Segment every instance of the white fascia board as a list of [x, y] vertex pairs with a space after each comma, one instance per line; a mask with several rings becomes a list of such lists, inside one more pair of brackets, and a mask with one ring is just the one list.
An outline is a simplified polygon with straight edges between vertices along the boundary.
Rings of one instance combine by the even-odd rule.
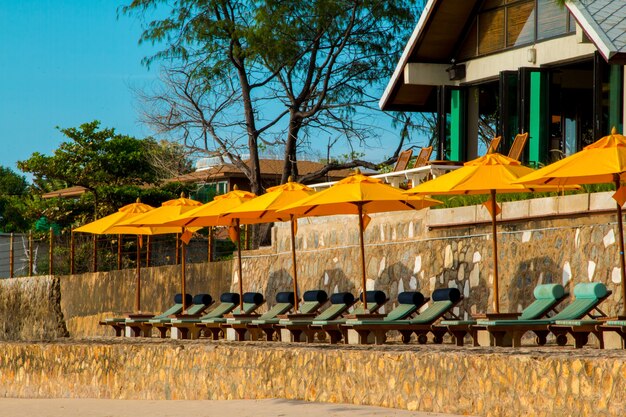
[[392, 90], [403, 74], [405, 65], [407, 64], [410, 54], [420, 34], [425, 23], [429, 18], [432, 11], [434, 3], [440, 0], [429, 0], [426, 5], [414, 30], [411, 35], [407, 44], [394, 71], [390, 80], [387, 85], [379, 102], [379, 107], [382, 109], [386, 105]]
[[445, 64], [410, 63], [407, 63], [404, 68], [404, 85], [412, 84], [433, 86], [448, 85], [458, 85], [458, 83], [449, 80], [449, 76], [446, 70], [449, 66]]

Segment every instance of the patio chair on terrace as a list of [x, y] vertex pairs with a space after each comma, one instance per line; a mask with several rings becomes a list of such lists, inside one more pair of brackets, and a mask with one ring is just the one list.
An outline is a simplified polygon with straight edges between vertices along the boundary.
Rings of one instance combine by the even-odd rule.
[[183, 317], [183, 318], [188, 316], [193, 317], [199, 316], [213, 304], [213, 298], [208, 294], [198, 294], [193, 297], [192, 304], [182, 315], [174, 315], [174, 317], [170, 316], [162, 318], [154, 318], [149, 320], [148, 323], [154, 328], [158, 330], [160, 338], [165, 338], [167, 335], [167, 331], [171, 328], [170, 323], [173, 318]]

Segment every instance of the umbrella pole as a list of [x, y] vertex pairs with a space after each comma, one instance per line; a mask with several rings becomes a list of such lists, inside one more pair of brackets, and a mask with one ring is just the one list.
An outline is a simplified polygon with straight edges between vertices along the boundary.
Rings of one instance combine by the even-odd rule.
[[183, 314], [187, 308], [186, 301], [186, 247], [186, 243], [181, 241], [181, 284], [183, 300]]
[[135, 305], [135, 311], [138, 312], [141, 310], [140, 300], [141, 286], [140, 273], [141, 265], [140, 246], [140, 242], [141, 236], [137, 234], [136, 262], [136, 282]]
[[[621, 287], [623, 304], [622, 309], [622, 316], [626, 318], [626, 262], [625, 258], [623, 230], [622, 208], [620, 204], [621, 203], [617, 203], [617, 207], [618, 227], [620, 251], [621, 279]], [[615, 175], [615, 182], [616, 192], [620, 187], [620, 179], [619, 175]]]
[[238, 274], [240, 301], [240, 313], [243, 313], [243, 295], [242, 272], [241, 248], [240, 224], [239, 219], [235, 219], [236, 227], [237, 240], [238, 262]]
[[360, 249], [361, 264], [362, 276], [362, 290], [363, 302], [364, 310], [367, 311], [366, 286], [366, 275], [365, 262], [364, 241], [364, 237], [363, 212], [362, 205], [358, 203], [359, 227]]
[[493, 247], [494, 269], [494, 297], [493, 304], [495, 313], [499, 313], [499, 308], [498, 269], [498, 260], [497, 241], [496, 218], [496, 209], [497, 205], [496, 200], [496, 191], [491, 189], [491, 197], [492, 207], [491, 211], [492, 221]]
[[298, 293], [297, 275], [296, 258], [295, 235], [295, 223], [298, 219], [295, 219], [294, 215], [291, 215], [290, 223], [291, 239], [292, 261], [292, 267], [294, 295], [294, 305], [295, 311], [298, 311], [299, 306]]

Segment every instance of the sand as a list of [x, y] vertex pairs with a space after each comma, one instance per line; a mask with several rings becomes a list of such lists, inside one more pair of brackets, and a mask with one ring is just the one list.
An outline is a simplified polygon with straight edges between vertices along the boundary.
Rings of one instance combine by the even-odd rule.
[[245, 417], [315, 417], [323, 416], [338, 417], [424, 417], [428, 416], [455, 417], [449, 414], [414, 412], [376, 407], [318, 403], [277, 399], [265, 400], [201, 401], [160, 401], [77, 399], [20, 399], [2, 398], [0, 402], [0, 416], [5, 417], [174, 417], [182, 416], [205, 417], [222, 416]]

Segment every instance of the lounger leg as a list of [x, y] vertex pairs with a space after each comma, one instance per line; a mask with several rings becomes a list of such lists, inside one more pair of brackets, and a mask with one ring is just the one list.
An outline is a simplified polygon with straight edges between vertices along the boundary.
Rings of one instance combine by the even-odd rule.
[[167, 337], [167, 333], [168, 327], [162, 326], [158, 327], [157, 328], [159, 332], [159, 337], [161, 338], [165, 338]]
[[124, 326], [120, 326], [116, 325], [115, 326], [111, 326], [114, 328], [115, 332], [115, 336], [117, 337], [121, 337], [122, 335], [123, 329], [124, 331]]
[[245, 338], [247, 330], [246, 328], [233, 328], [233, 329], [235, 333], [235, 340], [238, 341], [245, 341]]
[[341, 331], [338, 329], [327, 329], [326, 332], [328, 334], [330, 341], [331, 344], [335, 344], [339, 343], [342, 339], [343, 336]]
[[[275, 332], [274, 328], [272, 327], [265, 327], [267, 328], [262, 328], [263, 332], [265, 333], [266, 341], [273, 341], [273, 336]], [[278, 333], [278, 336], [280, 340], [280, 333]]]
[[447, 330], [440, 330], [432, 329], [431, 332], [432, 332], [434, 336], [434, 340], [433, 340], [435, 344], [439, 344], [443, 343], [443, 336], [445, 335], [446, 331]]
[[386, 330], [381, 329], [379, 330], [375, 330], [372, 332], [374, 336], [374, 340], [375, 344], [380, 345], [385, 343], [387, 338], [386, 337]]
[[208, 329], [209, 332], [210, 330], [211, 336], [211, 340], [219, 340], [219, 337], [221, 330], [219, 327], [215, 327], [213, 328], [206, 328], [205, 331], [205, 335]]
[[300, 342], [301, 340], [302, 330], [300, 329], [288, 329], [291, 335], [292, 339], [292, 341], [296, 342]]
[[496, 346], [502, 346], [504, 345], [504, 341], [506, 334], [506, 332], [500, 331], [494, 331], [490, 330], [489, 333], [493, 340], [493, 344]]
[[586, 345], [588, 341], [589, 333], [587, 332], [573, 332], [571, 333], [574, 338], [575, 342], [575, 348], [579, 349]]
[[413, 332], [412, 330], [399, 330], [399, 331], [401, 334], [403, 343], [408, 344], [410, 341], [411, 336]]
[[303, 331], [306, 344], [307, 343], [312, 343], [316, 340], [315, 339], [316, 330], [308, 329]]
[[604, 343], [603, 332], [601, 331], [593, 331], [592, 333], [595, 335], [598, 341], [598, 348], [603, 349], [604, 349]]
[[454, 329], [456, 330], [449, 330], [449, 333], [453, 336], [455, 344], [460, 347], [464, 346], [464, 338], [468, 331], [464, 330], [460, 330]]
[[536, 342], [538, 346], [543, 346], [545, 345], [547, 341], [547, 337], [549, 333], [549, 331], [548, 331], [537, 330], [533, 332], [536, 334]]

